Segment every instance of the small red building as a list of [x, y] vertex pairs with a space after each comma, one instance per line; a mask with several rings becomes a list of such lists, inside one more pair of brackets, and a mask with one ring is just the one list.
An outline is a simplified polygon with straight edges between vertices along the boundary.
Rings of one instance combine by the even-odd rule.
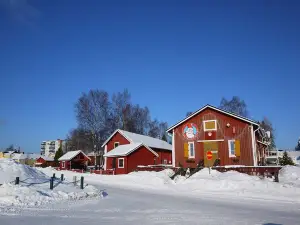
[[244, 117], [225, 111], [209, 105], [207, 105], [171, 127], [166, 131], [172, 136], [173, 154], [173, 167], [181, 165], [186, 168], [195, 168], [202, 161], [205, 166], [212, 166], [217, 158], [220, 162], [219, 166], [232, 165], [236, 165], [255, 166], [260, 165], [264, 162], [266, 147], [267, 149], [268, 144], [265, 140], [267, 139], [266, 134], [260, 127], [259, 123]]
[[79, 170], [85, 169], [91, 159], [82, 151], [80, 150], [76, 150], [78, 151], [70, 151], [68, 152], [58, 159], [58, 160], [60, 164], [60, 169], [62, 170], [81, 169]]
[[104, 163], [104, 170], [113, 170], [115, 174], [125, 174], [129, 173], [133, 171], [140, 165], [148, 166], [149, 165], [159, 165], [157, 164], [172, 165], [172, 145], [171, 145], [165, 141], [159, 139], [122, 130], [118, 129], [106, 140], [102, 146], [105, 150], [104, 151], [105, 162]]
[[37, 158], [35, 164], [33, 164], [37, 167], [50, 167], [48, 166], [54, 167], [55, 165], [54, 159], [49, 157], [44, 156], [40, 156], [42, 157]]

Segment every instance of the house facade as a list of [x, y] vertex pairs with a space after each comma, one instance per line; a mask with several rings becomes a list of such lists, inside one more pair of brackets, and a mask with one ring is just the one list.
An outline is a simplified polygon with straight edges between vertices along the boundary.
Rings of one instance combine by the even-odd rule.
[[104, 170], [113, 170], [115, 174], [126, 174], [131, 172], [135, 170], [138, 166], [142, 165], [142, 166], [163, 164], [164, 165], [172, 165], [172, 146], [168, 143], [162, 140], [143, 135], [137, 134], [130, 132], [117, 129], [107, 140], [106, 140], [102, 146], [105, 150], [104, 151]]
[[81, 170], [86, 168], [88, 164], [91, 159], [82, 151], [80, 150], [76, 150], [78, 151], [70, 151], [68, 152], [58, 159], [59, 163], [59, 168], [62, 170], [66, 170], [77, 169]]
[[43, 156], [39, 156], [41, 157], [37, 158], [34, 164], [34, 166], [39, 167], [50, 167], [48, 166], [54, 167], [55, 165], [54, 159], [49, 157]]
[[207, 105], [171, 127], [166, 131], [172, 136], [173, 152], [172, 159], [174, 167], [182, 166], [186, 168], [195, 168], [200, 163], [207, 167], [213, 166], [218, 158], [219, 166], [232, 165], [237, 165], [254, 166], [261, 165], [265, 160], [265, 152], [269, 144], [263, 140], [267, 133], [261, 130], [258, 123], [252, 120], [219, 109], [213, 106]]

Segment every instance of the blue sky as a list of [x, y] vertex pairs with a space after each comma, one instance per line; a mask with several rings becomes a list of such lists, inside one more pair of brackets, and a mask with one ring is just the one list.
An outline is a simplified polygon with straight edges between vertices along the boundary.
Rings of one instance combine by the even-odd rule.
[[272, 121], [276, 130], [276, 142], [278, 147], [291, 148], [295, 146], [300, 134], [299, 74], [300, 70], [300, 18], [299, 14], [300, 4], [295, 1], [110, 1], [92, 0], [88, 1], [10, 0], [0, 2], [0, 94], [1, 98], [0, 123], [0, 149], [12, 143], [29, 152], [39, 151], [41, 140], [64, 138], [70, 129], [76, 127], [74, 104], [81, 93], [93, 88], [103, 89], [111, 93], [128, 88], [132, 95], [133, 102], [149, 107], [153, 117], [167, 122], [171, 125], [184, 117], [187, 111], [194, 111], [206, 104], [218, 106], [222, 97], [231, 98], [234, 94], [246, 101], [251, 118], [259, 120], [266, 116]]

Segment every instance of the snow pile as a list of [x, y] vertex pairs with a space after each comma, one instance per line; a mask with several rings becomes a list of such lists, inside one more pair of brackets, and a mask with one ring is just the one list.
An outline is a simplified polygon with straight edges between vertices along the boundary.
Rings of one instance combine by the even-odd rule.
[[[270, 200], [276, 200], [300, 201], [300, 199], [294, 196], [300, 196], [299, 173], [299, 167], [286, 167], [280, 170], [279, 183], [274, 182], [272, 178], [261, 178], [257, 176], [252, 176], [234, 171], [230, 171], [223, 173], [205, 168], [188, 178], [181, 176], [176, 176], [174, 180], [169, 177], [175, 173], [170, 168], [160, 172], [150, 172], [146, 171], [134, 172], [124, 175], [108, 175], [86, 174], [79, 174], [85, 176], [86, 181], [92, 184], [101, 185], [103, 184], [125, 188], [170, 194], [174, 195], [195, 196], [207, 196], [216, 195], [223, 198], [231, 198], [235, 197], [252, 198]], [[41, 168], [45, 173], [51, 175], [55, 170], [51, 168]], [[78, 173], [67, 171], [60, 171], [70, 178]]]
[[44, 182], [50, 178], [45, 175], [45, 174], [37, 170], [26, 165], [23, 165], [14, 161], [10, 159], [0, 158], [0, 184], [11, 182], [15, 181], [16, 177], [18, 177], [23, 181], [30, 183], [36, 182], [37, 183]]
[[[68, 200], [76, 200], [80, 199], [100, 196], [99, 190], [90, 185], [86, 186], [82, 191], [78, 186], [73, 183], [66, 181], [60, 181], [59, 179], [55, 179], [54, 184], [54, 189], [50, 191], [50, 177], [35, 169], [28, 166], [17, 163], [10, 159], [0, 159], [0, 183], [2, 184], [0, 187], [0, 211], [5, 210], [9, 206], [35, 206], [55, 201]], [[20, 185], [15, 185], [14, 182], [16, 176], [20, 176]]]
[[292, 166], [286, 166], [280, 170], [279, 177], [279, 181], [282, 183], [294, 186], [300, 188], [300, 167]]

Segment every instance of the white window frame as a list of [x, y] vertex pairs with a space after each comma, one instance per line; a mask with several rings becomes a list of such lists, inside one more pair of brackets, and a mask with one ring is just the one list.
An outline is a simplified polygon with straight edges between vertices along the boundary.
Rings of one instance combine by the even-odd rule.
[[[204, 119], [203, 124], [204, 131], [216, 131], [217, 129], [217, 120], [205, 120]], [[213, 129], [206, 129], [205, 124], [207, 122], [215, 122], [215, 128]]]
[[62, 161], [62, 168], [65, 168], [65, 161]]
[[[194, 142], [188, 142], [188, 146], [189, 158], [195, 158], [195, 146]], [[193, 151], [194, 155], [191, 155], [190, 146], [191, 143], [193, 146]]]
[[[118, 158], [118, 168], [124, 168], [125, 164], [125, 162], [124, 158]], [[123, 167], [120, 167], [120, 162], [119, 164], [120, 160], [123, 160]]]
[[[228, 145], [229, 157], [232, 158], [236, 157], [236, 155], [233, 155], [232, 156], [231, 149], [231, 143], [236, 141], [233, 139], [232, 140], [228, 140]], [[234, 148], [234, 153], [236, 154], [236, 150]]]
[[116, 148], [115, 144], [117, 143], [118, 144], [117, 148], [120, 144], [119, 142], [114, 142], [114, 148]]

